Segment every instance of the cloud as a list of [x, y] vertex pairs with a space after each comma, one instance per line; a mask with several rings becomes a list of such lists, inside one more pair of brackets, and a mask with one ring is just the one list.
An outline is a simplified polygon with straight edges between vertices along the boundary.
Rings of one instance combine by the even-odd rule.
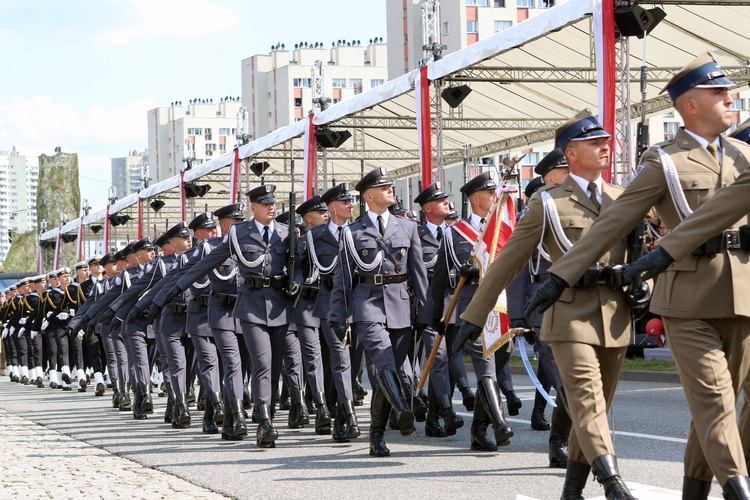
[[136, 39], [153, 36], [188, 37], [205, 36], [214, 34], [237, 26], [240, 21], [239, 15], [231, 10], [220, 7], [206, 0], [161, 0], [157, 2], [150, 0], [130, 0], [124, 4], [128, 6], [135, 19], [128, 25], [98, 33], [96, 37], [99, 41], [110, 44], [121, 45], [130, 44]]

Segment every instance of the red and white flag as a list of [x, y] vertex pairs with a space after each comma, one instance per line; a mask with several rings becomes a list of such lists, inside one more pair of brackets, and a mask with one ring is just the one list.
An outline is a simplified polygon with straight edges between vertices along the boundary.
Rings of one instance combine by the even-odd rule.
[[240, 167], [239, 148], [235, 146], [234, 151], [234, 159], [231, 167], [230, 176], [230, 204], [237, 203], [239, 184]]
[[[510, 237], [516, 222], [516, 214], [514, 194], [517, 193], [517, 187], [510, 185], [504, 184], [498, 187], [496, 199], [491, 208], [479, 236], [475, 250], [475, 258], [480, 271], [480, 281], [484, 278], [489, 267], [495, 259], [498, 253]], [[504, 290], [498, 297], [496, 305], [490, 313], [484, 328], [482, 336], [483, 351], [485, 357], [489, 356], [508, 341], [502, 336], [508, 333], [509, 325], [509, 320], [507, 316], [507, 302]]]
[[314, 115], [310, 114], [308, 117], [308, 126], [305, 128], [303, 160], [304, 165], [303, 176], [303, 201], [305, 201], [313, 196], [313, 191], [315, 175], [316, 155], [316, 148], [317, 144], [314, 131], [313, 119]]

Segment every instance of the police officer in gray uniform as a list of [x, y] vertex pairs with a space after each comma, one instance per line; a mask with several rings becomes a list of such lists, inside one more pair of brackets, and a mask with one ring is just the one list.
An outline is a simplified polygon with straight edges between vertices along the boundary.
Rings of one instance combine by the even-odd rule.
[[[315, 423], [315, 433], [320, 434], [331, 434], [331, 418], [327, 405], [325, 393], [323, 360], [321, 355], [320, 332], [320, 319], [314, 315], [313, 311], [319, 290], [319, 273], [309, 253], [308, 238], [304, 237], [299, 239], [299, 246], [302, 257], [301, 261], [304, 281], [294, 309], [293, 320], [297, 327], [297, 334], [300, 346], [306, 381], [313, 393], [317, 409]], [[306, 226], [310, 228], [328, 223], [328, 209], [319, 196], [315, 195], [301, 204], [296, 208], [296, 213], [303, 217]]]
[[[251, 189], [248, 194], [254, 219], [249, 221], [235, 223], [224, 237], [222, 243], [185, 275], [169, 293], [170, 298], [182, 292], [188, 285], [222, 264], [230, 257], [236, 259], [241, 280], [239, 292], [232, 315], [239, 319], [252, 361], [252, 398], [258, 410], [259, 422], [256, 439], [259, 447], [274, 447], [279, 434], [272, 426], [272, 406], [277, 392], [282, 358], [292, 311], [292, 298], [300, 292], [301, 268], [297, 265], [300, 255], [295, 255], [295, 269], [288, 269], [289, 227], [274, 221], [276, 199], [274, 195], [275, 185], [267, 184]], [[295, 280], [291, 286], [288, 275], [291, 271]], [[298, 253], [295, 247], [292, 252]]]
[[[152, 325], [154, 332], [156, 348], [158, 353], [159, 369], [160, 369], [167, 396], [167, 403], [164, 415], [164, 423], [172, 423], [173, 411], [176, 399], [176, 393], [172, 390], [171, 383], [168, 356], [165, 341], [165, 337], [161, 330], [160, 316], [154, 320]], [[170, 269], [177, 257], [169, 240], [166, 232], [154, 241], [154, 244], [162, 249], [162, 253], [160, 259], [168, 270]]]
[[[444, 328], [442, 319], [446, 298], [452, 296], [459, 274], [467, 278], [466, 283], [460, 291], [453, 316], [446, 332], [447, 347], [449, 351], [458, 332], [461, 321], [459, 317], [468, 305], [478, 286], [479, 271], [472, 262], [471, 253], [476, 239], [495, 196], [496, 185], [488, 171], [473, 178], [461, 188], [461, 192], [468, 197], [472, 210], [468, 218], [450, 227], [441, 243], [431, 284], [433, 300], [433, 328], [439, 331]], [[481, 340], [466, 344], [466, 351], [470, 354], [478, 383], [477, 395], [479, 400], [475, 406], [471, 429], [471, 449], [481, 451], [495, 451], [498, 446], [508, 445], [513, 434], [505, 419], [496, 378], [494, 356], [484, 358]], [[487, 430], [491, 423], [495, 436], [488, 435]]]
[[361, 435], [356, 418], [352, 385], [350, 350], [345, 343], [332, 332], [329, 321], [334, 273], [339, 261], [339, 235], [352, 216], [352, 196], [348, 193], [346, 184], [340, 184], [325, 192], [321, 197], [321, 202], [326, 204], [329, 212], [329, 222], [312, 227], [306, 235], [307, 251], [306, 257], [316, 269], [319, 276], [319, 289], [312, 313], [320, 322], [321, 333], [324, 337], [331, 355], [331, 373], [337, 395], [337, 404], [332, 432], [333, 441], [346, 442]]
[[[464, 425], [463, 419], [452, 409], [452, 392], [449, 379], [449, 359], [445, 341], [442, 341], [429, 373], [428, 402], [428, 410], [424, 433], [431, 437], [443, 437], [456, 434], [456, 430]], [[413, 200], [422, 207], [426, 221], [418, 229], [423, 251], [423, 257], [429, 280], [431, 280], [438, 257], [438, 252], [447, 227], [443, 219], [450, 213], [448, 194], [443, 192], [440, 183], [433, 183], [428, 186]], [[433, 299], [432, 294], [428, 294], [425, 306], [419, 310], [418, 324], [428, 324], [432, 323]], [[431, 352], [438, 333], [431, 327], [427, 327], [422, 330], [421, 336], [426, 352]], [[441, 414], [445, 420], [446, 428], [440, 426], [439, 418]]]
[[415, 312], [426, 304], [427, 276], [422, 257], [422, 250], [415, 221], [391, 216], [387, 208], [394, 203], [393, 183], [382, 166], [366, 174], [356, 187], [367, 203], [369, 209], [360, 220], [344, 228], [341, 234], [341, 256], [335, 274], [330, 303], [344, 306], [331, 308], [331, 329], [341, 339], [345, 338], [349, 317], [356, 327], [359, 342], [363, 345], [369, 359], [368, 368], [374, 391], [371, 404], [370, 455], [387, 457], [390, 453], [384, 440], [385, 428], [391, 408], [396, 412], [396, 420], [402, 435], [409, 436], [415, 433], [414, 416], [407, 404], [397, 371], [406, 359], [412, 339], [412, 327], [416, 318]]

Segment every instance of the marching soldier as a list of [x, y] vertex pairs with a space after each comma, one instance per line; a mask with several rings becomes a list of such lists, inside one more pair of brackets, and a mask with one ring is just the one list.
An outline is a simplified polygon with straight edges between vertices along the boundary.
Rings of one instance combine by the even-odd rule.
[[37, 316], [42, 314], [42, 306], [41, 295], [44, 291], [46, 287], [46, 275], [41, 275], [30, 278], [31, 291], [25, 298], [26, 304], [31, 309], [24, 326], [28, 334], [28, 342], [30, 350], [30, 359], [33, 367], [31, 371], [30, 381], [36, 384], [38, 388], [43, 388], [44, 384], [43, 379], [44, 375], [43, 368], [43, 338], [35, 328]]
[[28, 296], [32, 291], [32, 287], [29, 278], [24, 278], [19, 282], [17, 290], [19, 292], [14, 300], [16, 306], [14, 312], [9, 321], [9, 331], [17, 352], [19, 370], [20, 374], [20, 378], [19, 382], [25, 385], [29, 385], [29, 347], [28, 336], [25, 335], [25, 324], [32, 309], [28, 302]]
[[[171, 387], [171, 383], [167, 349], [165, 343], [165, 337], [161, 329], [161, 322], [159, 317], [152, 324], [154, 332], [156, 349], [158, 354], [159, 368], [167, 397], [167, 402], [164, 417], [164, 422], [172, 424], [173, 411], [176, 399], [176, 395]], [[153, 242], [156, 246], [161, 248], [162, 252], [160, 259], [167, 269], [170, 269], [177, 257], [170, 242], [165, 233], [158, 238]]]
[[345, 338], [349, 316], [356, 329], [358, 338], [369, 358], [368, 368], [373, 386], [373, 395], [371, 403], [370, 455], [387, 457], [391, 453], [385, 444], [384, 435], [391, 407], [395, 412], [401, 435], [408, 436], [415, 434], [414, 416], [408, 406], [397, 373], [407, 356], [412, 336], [412, 326], [416, 319], [415, 311], [424, 306], [427, 287], [427, 279], [416, 222], [391, 216], [387, 208], [394, 203], [393, 183], [382, 166], [366, 174], [356, 187], [368, 204], [368, 210], [359, 221], [343, 228], [340, 241], [341, 255], [335, 274], [330, 303], [346, 306], [332, 308], [330, 319], [332, 332], [341, 340]]
[[[549, 270], [555, 283], [549, 282], [539, 290], [537, 304], [546, 304], [567, 293], [566, 284], [574, 282], [585, 266], [582, 261], [596, 259], [617, 238], [636, 224], [651, 207], [656, 207], [664, 225], [676, 231], [682, 228], [682, 220], [694, 211], [703, 214], [694, 218], [713, 232], [729, 225], [733, 228], [717, 235], [698, 247], [678, 248], [674, 243], [693, 244], [696, 221], [672, 238], [664, 239], [667, 247], [647, 255], [646, 262], [668, 255], [676, 259], [656, 283], [651, 311], [661, 315], [693, 418], [685, 453], [685, 474], [683, 490], [694, 492], [690, 498], [708, 498], [713, 472], [728, 498], [750, 498], [746, 459], [736, 421], [736, 397], [747, 377], [750, 364], [750, 304], [747, 299], [747, 285], [750, 281], [747, 248], [743, 246], [739, 228], [748, 222], [746, 210], [726, 211], [731, 204], [718, 202], [703, 213], [702, 205], [726, 192], [730, 202], [740, 186], [729, 185], [750, 166], [750, 150], [744, 142], [719, 136], [730, 126], [732, 98], [727, 90], [734, 85], [709, 53], [704, 53], [676, 73], [665, 88], [685, 123], [672, 140], [654, 146], [643, 155], [638, 174], [614, 206], [600, 218], [582, 243]], [[716, 227], [705, 215], [717, 216]]]
[[[445, 342], [442, 341], [431, 368], [429, 376], [428, 401], [428, 410], [425, 426], [425, 435], [432, 437], [443, 437], [456, 434], [456, 430], [464, 425], [463, 419], [452, 409], [452, 393], [449, 372], [449, 358]], [[451, 213], [447, 194], [443, 192], [440, 183], [433, 183], [427, 187], [413, 200], [420, 205], [425, 216], [425, 222], [418, 229], [423, 251], [423, 258], [429, 281], [431, 281], [438, 258], [438, 252], [446, 230], [445, 217]], [[433, 304], [433, 295], [427, 294], [425, 307], [420, 309], [417, 324], [432, 324]], [[426, 352], [431, 352], [438, 333], [431, 327], [427, 327], [422, 330], [421, 336]], [[447, 426], [442, 427], [439, 420], [441, 413]]]
[[[65, 289], [65, 301], [63, 305], [63, 309], [71, 317], [75, 315], [76, 311], [82, 307], [86, 300], [86, 291], [79, 284], [88, 280], [89, 274], [89, 269], [87, 261], [82, 261], [75, 264], [74, 268], [76, 276], [75, 280], [71, 281]], [[71, 360], [71, 366], [74, 362], [76, 369], [76, 376], [78, 383], [78, 392], [85, 392], [88, 383], [84, 370], [84, 360], [85, 358], [82, 340], [83, 336], [78, 330], [68, 334]], [[90, 285], [87, 286], [90, 292]]]
[[330, 296], [333, 286], [333, 277], [339, 261], [339, 239], [341, 232], [352, 216], [352, 196], [348, 193], [346, 184], [340, 184], [331, 188], [321, 195], [321, 202], [325, 203], [330, 215], [327, 223], [311, 227], [306, 235], [307, 256], [319, 277], [319, 290], [313, 307], [313, 316], [320, 321], [320, 328], [331, 355], [331, 374], [337, 395], [337, 402], [331, 437], [337, 442], [347, 442], [361, 435], [354, 409], [354, 397], [352, 382], [350, 351], [346, 344], [333, 333], [329, 321], [331, 306]]
[[[580, 499], [592, 465], [596, 477], [603, 485], [608, 499], [634, 499], [620, 477], [606, 415], [612, 401], [627, 347], [631, 341], [631, 319], [618, 266], [625, 261], [626, 241], [621, 235], [606, 248], [613, 248], [600, 260], [605, 267], [594, 266], [595, 258], [589, 260], [587, 274], [543, 320], [541, 341], [550, 341], [555, 360], [559, 365], [573, 426], [569, 438], [567, 470], [562, 499]], [[468, 308], [462, 316], [465, 321], [460, 336], [472, 338], [479, 334], [490, 310], [494, 307], [498, 294], [509, 285], [541, 243], [554, 264], [590, 227], [601, 211], [606, 210], [622, 191], [603, 182], [601, 172], [610, 166], [610, 136], [587, 110], [583, 110], [556, 130], [556, 144], [564, 153], [569, 165], [569, 176], [560, 184], [544, 188], [531, 198], [527, 213], [516, 225], [511, 237], [500, 251]], [[647, 295], [647, 290], [639, 289], [639, 294]]]
[[[113, 389], [113, 406], [116, 401], [119, 409], [119, 377], [117, 373], [117, 359], [114, 352], [114, 347], [110, 337], [102, 335], [104, 325], [99, 324], [93, 327], [88, 326], [85, 340], [89, 348], [91, 362], [94, 373], [95, 387], [95, 396], [103, 396], [106, 388], [103, 377], [104, 369], [106, 365], [110, 382]], [[82, 314], [102, 297], [112, 285], [112, 279], [117, 276], [116, 263], [113, 253], [109, 253], [102, 256], [96, 255], [89, 260], [89, 265], [93, 275], [90, 279], [93, 285], [85, 303], [76, 315]], [[102, 269], [104, 273], [98, 272], [98, 268]]]

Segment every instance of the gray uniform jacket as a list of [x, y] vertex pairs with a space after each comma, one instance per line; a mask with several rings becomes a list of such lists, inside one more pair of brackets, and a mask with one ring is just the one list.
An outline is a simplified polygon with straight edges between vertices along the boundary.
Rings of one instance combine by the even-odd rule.
[[304, 279], [301, 292], [297, 299], [293, 313], [293, 321], [296, 325], [316, 328], [320, 328], [320, 319], [314, 315], [314, 310], [320, 283], [320, 279], [316, 278], [313, 282], [312, 277], [314, 268], [314, 264], [309, 253], [310, 250], [307, 244], [307, 238], [303, 236], [298, 241], [299, 252], [301, 256], [296, 266], [301, 267], [301, 272]]
[[[440, 244], [435, 236], [431, 232], [425, 224], [418, 227], [418, 233], [421, 241], [423, 253], [423, 259], [428, 277], [428, 282], [432, 281], [432, 276], [434, 272], [434, 267], [437, 260], [437, 256]], [[427, 293], [425, 306], [421, 308], [418, 313], [417, 323], [429, 325], [432, 320], [433, 300], [432, 293]]]
[[[328, 224], [321, 224], [310, 229], [314, 243], [314, 251], [321, 266], [326, 268], [330, 267], [333, 262], [339, 256], [339, 242], [333, 235], [328, 228]], [[337, 266], [328, 273], [321, 273], [319, 289], [313, 310], [313, 314], [316, 318], [323, 319], [328, 319], [331, 307], [331, 295], [334, 273]]]
[[[415, 222], [393, 216], [389, 217], [383, 237], [367, 213], [360, 220], [346, 227], [342, 235], [342, 249], [341, 260], [336, 268], [332, 293], [330, 318], [331, 322], [345, 323], [350, 315], [353, 322], [381, 323], [390, 329], [412, 328], [416, 317], [415, 312], [425, 306], [427, 289], [427, 273], [423, 261], [422, 248]], [[407, 275], [407, 282], [382, 285], [357, 282], [360, 276], [391, 275], [403, 273]], [[382, 263], [368, 272], [355, 263], [355, 256], [365, 265], [372, 264], [382, 251]], [[350, 230], [354, 254], [347, 249], [347, 234]]]

